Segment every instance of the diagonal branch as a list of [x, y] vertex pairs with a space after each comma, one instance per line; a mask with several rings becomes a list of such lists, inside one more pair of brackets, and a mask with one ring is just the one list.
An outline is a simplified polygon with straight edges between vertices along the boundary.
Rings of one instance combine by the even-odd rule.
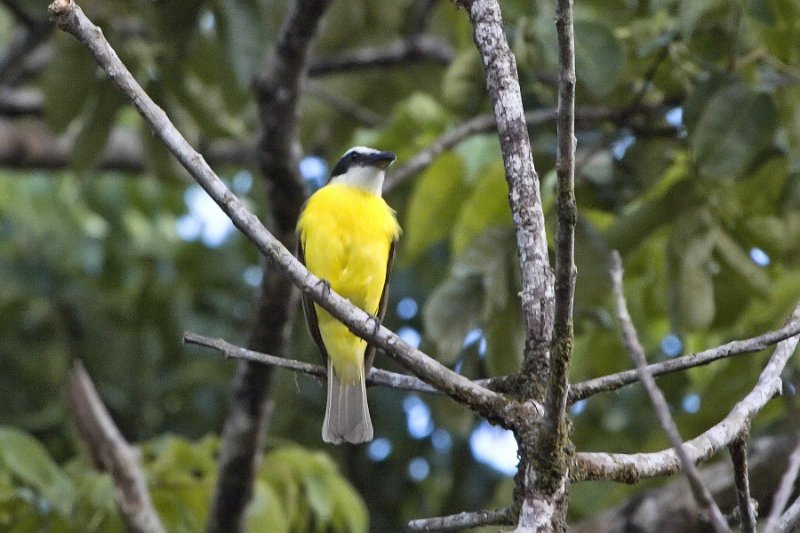
[[[648, 365], [648, 370], [654, 377], [670, 373], [708, 364], [717, 360], [741, 354], [757, 352], [765, 349], [772, 345], [800, 334], [800, 316], [789, 319], [783, 327], [751, 338], [732, 341], [714, 348], [708, 349], [694, 354], [690, 354], [670, 360]], [[573, 403], [601, 392], [613, 391], [638, 381], [638, 373], [634, 370], [628, 370], [570, 385], [569, 403]]]
[[532, 424], [540, 418], [542, 408], [531, 400], [521, 403], [509, 400], [448, 369], [419, 350], [409, 345], [371, 316], [331, 290], [322, 280], [309, 272], [261, 223], [223, 183], [168, 119], [166, 115], [141, 88], [104, 38], [101, 31], [89, 21], [78, 6], [72, 0], [56, 0], [50, 7], [51, 13], [56, 16], [59, 27], [73, 35], [88, 48], [98, 63], [112, 80], [132, 102], [154, 131], [178, 160], [230, 218], [234, 224], [262, 253], [269, 262], [280, 270], [289, 280], [323, 308], [349, 327], [353, 333], [373, 344], [423, 380], [491, 421], [507, 425], [519, 423]]
[[[796, 335], [779, 342], [760, 375], [753, 389], [740, 401], [731, 410], [725, 418], [698, 436], [684, 443], [682, 447], [688, 454], [691, 461], [695, 463], [707, 460], [723, 448], [742, 436], [754, 418], [772, 398], [781, 393], [782, 388], [781, 373], [794, 352], [800, 339]], [[645, 478], [668, 475], [680, 470], [680, 464], [673, 449], [650, 453], [623, 454], [596, 452], [585, 452], [576, 454], [571, 472], [572, 479], [577, 481], [586, 480], [610, 480], [628, 483], [635, 483]], [[800, 320], [800, 303], [795, 308], [789, 320], [793, 322]]]
[[669, 407], [663, 394], [656, 384], [654, 378], [647, 370], [647, 364], [643, 348], [638, 340], [638, 336], [628, 311], [623, 291], [622, 278], [623, 273], [621, 260], [618, 251], [613, 251], [611, 255], [611, 274], [615, 301], [624, 343], [635, 365], [641, 381], [653, 406], [658, 419], [679, 459], [682, 469], [687, 477], [695, 499], [707, 514], [715, 530], [719, 532], [730, 532], [729, 526], [707, 487], [701, 478], [696, 466], [683, 446], [682, 439], [675, 423], [669, 411]]
[[764, 529], [765, 533], [772, 533], [778, 528], [778, 524], [787, 506], [794, 491], [795, 484], [800, 468], [800, 441], [789, 456], [789, 464], [781, 480], [777, 490], [773, 498], [771, 509]]
[[141, 468], [138, 451], [131, 447], [121, 434], [108, 413], [83, 365], [77, 360], [70, 372], [67, 393], [68, 400], [81, 436], [88, 446], [94, 462], [110, 473], [114, 486], [114, 497], [120, 514], [130, 531], [137, 533], [162, 533], [166, 531], [155, 511], [147, 489], [146, 481]]

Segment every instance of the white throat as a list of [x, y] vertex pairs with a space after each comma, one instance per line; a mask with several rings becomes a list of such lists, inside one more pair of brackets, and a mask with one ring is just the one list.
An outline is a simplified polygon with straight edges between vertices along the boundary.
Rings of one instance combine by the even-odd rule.
[[344, 173], [336, 176], [331, 179], [331, 183], [337, 183], [344, 184], [359, 188], [381, 197], [385, 174], [385, 170], [372, 166], [353, 166]]

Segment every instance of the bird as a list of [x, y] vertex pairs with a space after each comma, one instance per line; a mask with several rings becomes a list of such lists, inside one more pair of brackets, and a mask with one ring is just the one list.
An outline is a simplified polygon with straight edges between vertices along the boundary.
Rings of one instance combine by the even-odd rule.
[[[381, 196], [386, 169], [396, 158], [395, 153], [357, 145], [346, 151], [332, 169], [329, 182], [309, 197], [301, 211], [297, 225], [297, 256], [307, 269], [326, 283], [331, 289], [380, 321], [384, 315], [387, 303], [389, 280], [395, 250], [401, 231], [395, 212]], [[374, 431], [369, 411], [366, 392], [366, 378], [373, 363], [376, 348], [355, 335], [343, 324], [314, 302], [304, 292], [302, 304], [309, 331], [327, 367], [327, 401], [322, 433], [323, 442], [336, 444], [347, 443], [358, 444], [372, 440]]]

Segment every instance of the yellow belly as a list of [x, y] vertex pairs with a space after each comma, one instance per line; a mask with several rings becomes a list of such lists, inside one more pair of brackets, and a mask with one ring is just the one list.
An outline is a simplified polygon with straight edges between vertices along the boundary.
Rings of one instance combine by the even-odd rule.
[[[306, 266], [312, 273], [329, 282], [333, 290], [371, 314], [376, 315], [385, 284], [388, 259], [391, 243], [399, 237], [400, 229], [393, 211], [381, 197], [351, 186], [340, 184], [331, 184], [317, 191], [309, 200], [298, 221], [298, 233], [304, 248]], [[315, 306], [321, 335], [338, 378], [344, 382], [355, 382], [360, 379], [366, 346], [365, 342], [349, 332], [348, 328], [319, 307]]]

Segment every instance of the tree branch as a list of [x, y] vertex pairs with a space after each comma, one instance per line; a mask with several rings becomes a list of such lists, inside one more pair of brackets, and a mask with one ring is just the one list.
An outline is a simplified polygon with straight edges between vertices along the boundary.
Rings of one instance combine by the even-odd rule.
[[[258, 153], [261, 170], [269, 185], [270, 225], [283, 247], [294, 248], [296, 222], [306, 195], [304, 180], [299, 171], [300, 146], [297, 136], [299, 105], [311, 46], [329, 0], [294, 0], [283, 21], [265, 69], [256, 76], [253, 82], [262, 130]], [[217, 482], [208, 524], [209, 533], [236, 531], [243, 529], [244, 510], [251, 497], [254, 476], [261, 458], [269, 420], [271, 367], [244, 361], [239, 362], [232, 386], [232, 402], [223, 430]], [[275, 266], [264, 262], [261, 282], [248, 344], [251, 349], [278, 353], [284, 347], [297, 293]]]
[[247, 238], [253, 242], [271, 264], [275, 266], [296, 286], [305, 292], [315, 302], [349, 327], [353, 333], [373, 344], [423, 380], [489, 420], [507, 425], [522, 424], [530, 425], [541, 417], [541, 407], [531, 400], [521, 403], [509, 400], [453, 372], [406, 342], [378, 322], [374, 318], [333, 291], [319, 278], [310, 273], [257, 219], [212, 171], [201, 155], [195, 152], [162, 111], [149, 97], [136, 82], [103, 37], [100, 29], [93, 25], [72, 0], [56, 0], [50, 7], [51, 13], [56, 16], [59, 27], [73, 35], [88, 48], [99, 64], [112, 80], [129, 98], [166, 146]]
[[771, 533], [788, 533], [796, 531], [798, 526], [800, 523], [800, 497], [795, 500], [795, 501], [786, 511], [777, 522], [774, 529]]
[[[790, 319], [783, 327], [751, 338], [732, 341], [717, 347], [662, 362], [649, 364], [647, 368], [651, 375], [658, 376], [691, 368], [706, 365], [717, 360], [741, 354], [758, 352], [767, 348], [772, 345], [800, 334], [800, 319]], [[570, 385], [569, 404], [602, 392], [612, 391], [639, 381], [638, 375], [635, 370], [628, 370]]]
[[[709, 525], [693, 497], [685, 477], [675, 477], [659, 487], [636, 492], [635, 496], [621, 502], [614, 507], [596, 514], [570, 526], [571, 533], [622, 532], [642, 532], [679, 533], [709, 531]], [[796, 440], [788, 435], [781, 435], [756, 438], [749, 442], [749, 467], [751, 483], [751, 494], [759, 508], [768, 509], [779, 480], [786, 467], [787, 458]], [[700, 472], [703, 480], [723, 509], [735, 508], [737, 503], [734, 471], [727, 461], [717, 461], [701, 468]]]
[[[781, 393], [782, 388], [781, 373], [794, 352], [799, 340], [796, 334], [779, 342], [752, 390], [734, 406], [725, 418], [695, 438], [683, 443], [682, 447], [687, 453], [691, 462], [696, 463], [706, 460], [741, 436], [753, 419], [773, 397]], [[571, 474], [573, 480], [610, 480], [628, 483], [635, 483], [645, 478], [667, 475], [680, 470], [680, 464], [673, 449], [650, 453], [621, 454], [594, 452], [585, 452], [576, 454]], [[800, 303], [795, 308], [789, 320], [793, 322], [800, 320]]]
[[622, 278], [623, 274], [621, 259], [616, 249], [611, 255], [611, 275], [618, 318], [625, 346], [635, 365], [641, 382], [653, 406], [657, 417], [680, 462], [682, 469], [687, 477], [695, 499], [707, 514], [715, 530], [722, 533], [731, 531], [723, 515], [700, 476], [696, 466], [682, 446], [682, 439], [675, 423], [669, 411], [669, 406], [662, 392], [656, 384], [653, 376], [648, 373], [644, 349], [638, 340], [638, 336], [628, 311], [623, 290]]
[[347, 72], [355, 72], [368, 69], [400, 65], [415, 61], [425, 60], [445, 65], [451, 62], [455, 54], [451, 44], [437, 37], [425, 35], [418, 35], [410, 39], [394, 43], [382, 48], [366, 48], [350, 50], [328, 57], [319, 58], [312, 61], [309, 66], [309, 76], [316, 77]]
[[789, 463], [779, 485], [774, 497], [768, 518], [764, 529], [765, 533], [773, 533], [778, 527], [778, 525], [794, 491], [795, 484], [800, 468], [800, 441], [789, 456]]
[[749, 475], [748, 456], [747, 435], [735, 440], [729, 447], [734, 468], [734, 481], [737, 499], [739, 521], [741, 525], [742, 533], [756, 533], [756, 511], [751, 496]]
[[515, 525], [513, 509], [505, 508], [496, 510], [486, 510], [474, 512], [464, 512], [452, 515], [422, 519], [411, 520], [408, 524], [409, 530], [426, 532], [437, 531], [451, 531], [462, 530], [466, 528], [495, 525]]
[[67, 394], [68, 401], [80, 434], [88, 446], [94, 462], [110, 473], [114, 486], [114, 496], [119, 512], [128, 528], [136, 533], [162, 533], [166, 531], [156, 513], [149, 495], [145, 478], [141, 469], [139, 453], [129, 445], [119, 431], [102, 402], [88, 374], [80, 361], [76, 361], [69, 375]]

